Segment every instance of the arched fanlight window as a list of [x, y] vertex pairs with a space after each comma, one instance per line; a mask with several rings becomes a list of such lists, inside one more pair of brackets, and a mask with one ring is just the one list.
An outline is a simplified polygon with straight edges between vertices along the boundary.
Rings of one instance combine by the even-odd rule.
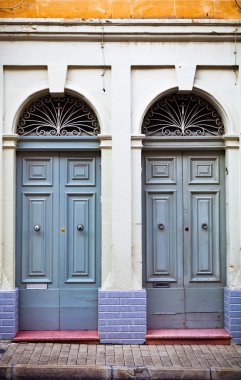
[[149, 108], [143, 121], [142, 132], [148, 136], [221, 136], [224, 132], [224, 128], [222, 120], [218, 113], [211, 104], [201, 97], [195, 94], [171, 94], [158, 100]]
[[82, 99], [67, 94], [63, 97], [52, 97], [49, 95], [41, 97], [29, 105], [23, 112], [18, 124], [17, 131], [18, 134], [24, 136], [86, 136], [97, 135], [100, 131], [99, 123], [95, 114], [93, 111]]

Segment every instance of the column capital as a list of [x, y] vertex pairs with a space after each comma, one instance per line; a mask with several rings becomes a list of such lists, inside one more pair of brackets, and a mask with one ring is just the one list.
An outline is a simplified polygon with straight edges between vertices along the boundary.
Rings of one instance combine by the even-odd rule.
[[12, 134], [10, 135], [4, 135], [2, 136], [3, 144], [3, 149], [16, 149], [17, 146], [18, 136], [17, 134]]
[[97, 136], [100, 142], [100, 147], [101, 151], [103, 149], [112, 149], [112, 136], [107, 134], [98, 134], [98, 136]]
[[144, 134], [140, 134], [138, 135], [132, 135], [131, 138], [131, 148], [134, 149], [142, 149], [143, 147], [143, 146], [142, 142], [146, 135]]
[[238, 133], [237, 134], [233, 133], [234, 134], [226, 134], [221, 137], [223, 138], [225, 145], [225, 149], [239, 149], [239, 143], [240, 137]]

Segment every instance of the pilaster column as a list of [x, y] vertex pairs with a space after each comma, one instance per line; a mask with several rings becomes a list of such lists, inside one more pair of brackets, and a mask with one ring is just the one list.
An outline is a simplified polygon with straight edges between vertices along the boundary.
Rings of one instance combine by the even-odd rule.
[[241, 189], [240, 162], [240, 144], [239, 135], [234, 135], [228, 134], [224, 136], [226, 155], [225, 154], [226, 162], [226, 208], [227, 212], [226, 215], [227, 257], [227, 286], [224, 291], [224, 321], [225, 329], [231, 334], [233, 343], [241, 344], [241, 266], [240, 243], [240, 193]]
[[111, 109], [112, 131], [112, 283], [111, 288], [120, 290], [132, 289], [132, 269], [131, 246], [131, 205], [132, 201], [131, 196], [131, 71], [129, 65], [121, 64], [115, 64], [112, 68], [112, 75], [111, 80], [112, 84], [111, 91], [112, 97]]
[[[112, 131], [112, 162], [110, 178], [107, 178], [107, 173], [110, 169], [110, 163], [105, 163], [106, 174], [101, 174], [107, 182], [102, 189], [107, 199], [110, 195], [107, 188], [111, 184], [112, 207], [111, 212], [106, 201], [102, 206], [102, 210], [111, 220], [112, 229], [104, 225], [102, 238], [107, 238], [107, 248], [104, 242], [102, 247], [106, 252], [102, 250], [103, 270], [103, 287], [99, 290], [98, 301], [98, 320], [100, 343], [141, 344], [145, 341], [146, 327], [146, 291], [141, 289], [141, 250], [137, 251], [141, 246], [141, 211], [137, 208], [141, 206], [141, 172], [140, 139], [132, 138], [132, 149], [139, 152], [131, 153], [131, 75], [130, 66], [123, 64], [115, 64], [112, 68], [111, 109]], [[108, 231], [111, 232], [111, 250], [109, 244]], [[136, 169], [136, 173], [131, 172]], [[137, 193], [133, 193], [136, 189]]]
[[3, 196], [1, 209], [3, 222], [2, 225], [2, 268], [1, 267], [2, 280], [0, 294], [0, 303], [2, 307], [2, 310], [0, 318], [0, 339], [11, 339], [15, 336], [18, 329], [18, 290], [15, 286], [15, 213], [15, 208], [16, 186], [15, 182], [16, 172], [15, 164], [16, 160], [15, 156], [16, 152], [17, 135], [3, 135], [3, 161], [2, 170]]
[[241, 275], [240, 238], [240, 179], [240, 164], [239, 135], [227, 134], [224, 137], [226, 155], [225, 153], [226, 176], [226, 215], [227, 257], [227, 286], [233, 289], [237, 289], [241, 288]]
[[3, 124], [3, 67], [1, 64], [0, 69], [0, 287], [1, 289], [2, 269], [2, 239], [3, 219], [3, 196], [2, 191], [3, 187], [2, 172], [2, 144]]
[[101, 262], [102, 264], [101, 286], [104, 290], [111, 284], [112, 268], [112, 216], [111, 212], [112, 200], [111, 202], [112, 196], [111, 178], [112, 172], [112, 139], [111, 135], [100, 134], [98, 137], [100, 142], [101, 156], [101, 217], [102, 239], [102, 250], [101, 248], [102, 256]]
[[2, 175], [3, 187], [3, 205], [2, 209], [3, 219], [3, 229], [2, 236], [3, 240], [2, 251], [3, 260], [2, 261], [2, 289], [7, 290], [16, 288], [15, 287], [15, 215], [16, 182], [16, 151], [17, 135], [3, 135], [3, 171]]
[[132, 225], [132, 259], [133, 281], [133, 289], [142, 289], [142, 150], [143, 146], [142, 142], [145, 135], [141, 134], [139, 135], [132, 135], [131, 138], [132, 160]]

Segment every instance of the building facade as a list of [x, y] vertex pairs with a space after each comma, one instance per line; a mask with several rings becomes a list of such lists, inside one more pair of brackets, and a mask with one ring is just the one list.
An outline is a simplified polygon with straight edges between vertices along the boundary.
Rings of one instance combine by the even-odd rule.
[[84, 2], [24, 1], [16, 9], [9, 0], [0, 9], [0, 55], [1, 59], [0, 102], [0, 179], [0, 237], [1, 241], [0, 262], [0, 339], [12, 339], [18, 330], [98, 330], [101, 343], [144, 343], [147, 329], [180, 328], [226, 328], [236, 343], [241, 343], [241, 338], [240, 171], [240, 80], [239, 69], [241, 57], [240, 32], [240, 10], [234, 1], [208, 1], [193, 7], [189, 1], [150, 2], [140, 1], [108, 1]]

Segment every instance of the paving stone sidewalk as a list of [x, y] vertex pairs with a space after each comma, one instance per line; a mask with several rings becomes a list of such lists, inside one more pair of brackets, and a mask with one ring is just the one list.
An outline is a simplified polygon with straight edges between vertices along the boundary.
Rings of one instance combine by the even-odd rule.
[[43, 343], [0, 343], [0, 379], [21, 379], [25, 378], [38, 379], [42, 378], [49, 379], [123, 379], [187, 379], [230, 380], [241, 379], [241, 346], [235, 345], [226, 346], [204, 345], [155, 345], [151, 346], [145, 345], [98, 345]]

